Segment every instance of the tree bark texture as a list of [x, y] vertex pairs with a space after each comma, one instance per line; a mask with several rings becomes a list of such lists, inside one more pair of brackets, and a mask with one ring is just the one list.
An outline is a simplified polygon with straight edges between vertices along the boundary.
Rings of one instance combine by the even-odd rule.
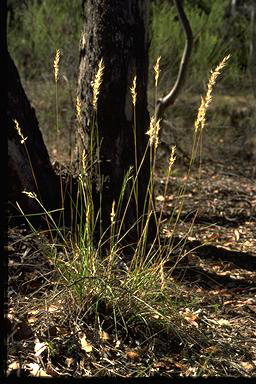
[[252, 80], [252, 88], [255, 98], [256, 96], [256, 1], [252, 0], [251, 5], [251, 31], [250, 50], [250, 68]]
[[[7, 76], [8, 80], [7, 91], [7, 118], [8, 140], [8, 198], [11, 210], [17, 212], [16, 201], [26, 213], [36, 213], [42, 211], [37, 202], [26, 195], [21, 191], [35, 192], [47, 209], [57, 208], [58, 203], [59, 189], [58, 180], [51, 165], [47, 150], [44, 144], [41, 132], [40, 132], [34, 108], [32, 108], [23, 88], [20, 79], [17, 69], [8, 52], [7, 55]], [[14, 121], [14, 119], [18, 121], [23, 136], [27, 138], [24, 144], [21, 144], [21, 138], [18, 134]]]
[[[104, 177], [102, 210], [106, 221], [105, 226], [109, 224], [110, 213], [113, 199], [117, 204], [124, 177], [130, 166], [135, 167], [135, 150], [133, 129], [134, 113], [130, 89], [135, 75], [137, 76], [136, 127], [137, 157], [139, 165], [147, 145], [147, 138], [145, 134], [149, 126], [149, 116], [147, 108], [148, 53], [149, 43], [149, 0], [86, 0], [84, 6], [85, 22], [81, 40], [80, 59], [80, 70], [78, 82], [78, 91], [82, 104], [83, 127], [87, 137], [90, 135], [89, 128], [93, 114], [92, 107], [92, 84], [100, 59], [103, 59], [105, 68], [98, 101], [97, 114], [97, 120], [100, 148], [101, 173]], [[143, 209], [149, 177], [149, 156], [147, 155], [139, 176], [139, 216], [143, 213]], [[136, 222], [137, 216], [134, 199], [129, 207], [126, 219], [126, 230]], [[124, 198], [124, 207], [127, 201], [129, 193], [129, 187]]]

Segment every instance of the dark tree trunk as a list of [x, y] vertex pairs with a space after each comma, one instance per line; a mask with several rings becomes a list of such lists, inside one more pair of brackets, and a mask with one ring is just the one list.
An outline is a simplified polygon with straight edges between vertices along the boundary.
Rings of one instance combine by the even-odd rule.
[[[35, 192], [47, 210], [48, 209], [57, 208], [57, 204], [59, 193], [59, 188], [58, 179], [53, 170], [38, 124], [34, 109], [31, 106], [22, 86], [18, 72], [12, 59], [7, 52], [7, 76], [8, 80], [7, 91], [7, 119], [8, 141], [8, 177], [9, 181], [8, 188], [8, 199], [10, 203], [10, 209], [16, 211], [17, 208], [16, 203], [17, 201], [25, 213], [36, 213], [42, 211], [37, 202], [22, 193], [22, 191]], [[18, 134], [14, 121], [14, 118], [18, 122], [23, 135], [26, 139], [25, 144], [21, 144], [21, 138]]]
[[[147, 138], [145, 134], [149, 126], [149, 114], [147, 108], [147, 93], [148, 59], [149, 37], [148, 33], [149, 23], [149, 0], [88, 0], [84, 2], [85, 25], [81, 40], [80, 61], [80, 69], [78, 91], [82, 104], [82, 122], [85, 133], [89, 136], [89, 126], [93, 115], [92, 104], [92, 84], [100, 59], [103, 59], [105, 68], [98, 101], [97, 114], [97, 122], [100, 148], [101, 173], [104, 177], [102, 209], [102, 215], [104, 219], [104, 228], [108, 227], [111, 209], [113, 200], [118, 201], [124, 177], [130, 166], [135, 167], [135, 155], [133, 125], [133, 108], [130, 88], [135, 74], [137, 78], [136, 126], [137, 144], [137, 157], [139, 165], [144, 154], [147, 144]], [[139, 176], [138, 214], [137, 215], [134, 198], [132, 200], [127, 213], [125, 223], [125, 231], [136, 222], [138, 216], [142, 215], [146, 196], [146, 192], [149, 180], [149, 156], [147, 155]], [[124, 200], [124, 207], [127, 201], [129, 193], [128, 187]]]
[[250, 61], [249, 65], [251, 74], [252, 82], [252, 88], [255, 98], [256, 96], [256, 4], [255, 0], [253, 0], [251, 4], [251, 11], [250, 9], [251, 17], [251, 27], [250, 48], [250, 52], [249, 61]]

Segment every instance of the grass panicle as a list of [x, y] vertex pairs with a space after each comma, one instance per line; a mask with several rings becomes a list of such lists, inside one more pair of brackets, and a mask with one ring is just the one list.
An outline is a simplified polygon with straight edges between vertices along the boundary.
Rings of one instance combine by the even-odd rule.
[[169, 163], [168, 171], [170, 172], [176, 159], [176, 155], [175, 154], [176, 150], [176, 146], [171, 146], [170, 150]]
[[75, 106], [76, 111], [76, 115], [77, 121], [79, 121], [80, 123], [81, 119], [81, 102], [79, 97], [77, 95], [76, 102], [76, 108]]
[[156, 113], [156, 109], [158, 97], [157, 93], [158, 91], [158, 81], [160, 73], [160, 62], [161, 56], [158, 56], [158, 57], [154, 66], [153, 67], [154, 72], [155, 86], [155, 115]]
[[23, 146], [23, 143], [25, 148], [26, 153], [29, 163], [36, 189], [40, 197], [40, 193], [36, 177], [34, 170], [29, 153], [26, 143], [26, 141], [28, 138], [29, 137], [24, 137], [22, 130], [18, 121], [16, 120], [18, 119], [13, 119], [14, 125], [15, 123], [15, 128], [17, 132], [21, 139], [20, 142]]
[[217, 66], [212, 72], [211, 70], [211, 75], [208, 81], [206, 96], [201, 98], [201, 103], [198, 112], [197, 118], [194, 125], [195, 132], [197, 133], [197, 132], [200, 126], [202, 131], [205, 125], [205, 120], [206, 112], [212, 100], [212, 96], [213, 88], [222, 70], [226, 65], [231, 55], [227, 55]]
[[158, 147], [159, 141], [160, 122], [160, 118], [158, 121], [153, 115], [150, 120], [150, 125], [149, 129], [146, 133], [149, 137], [149, 142], [151, 147], [154, 145], [156, 149]]
[[18, 134], [21, 138], [21, 144], [24, 144], [27, 139], [27, 137], [24, 137], [24, 136], [21, 130], [19, 123], [16, 119], [12, 120], [14, 121], [16, 130], [17, 130]]
[[100, 91], [100, 87], [102, 83], [103, 79], [104, 67], [103, 59], [102, 57], [98, 65], [98, 69], [93, 82], [93, 98], [92, 102], [93, 108], [96, 112], [97, 106], [98, 98]]
[[155, 64], [153, 68], [154, 70], [155, 86], [156, 88], [158, 85], [158, 81], [160, 73], [160, 61], [161, 57], [160, 55], [157, 59]]
[[136, 97], [137, 99], [136, 84], [137, 78], [135, 74], [133, 81], [132, 87], [130, 88], [132, 97], [132, 101], [134, 108], [136, 105]]
[[59, 70], [60, 54], [60, 49], [57, 49], [56, 52], [53, 65], [54, 69], [54, 75], [55, 83], [59, 82], [58, 81], [59, 75]]

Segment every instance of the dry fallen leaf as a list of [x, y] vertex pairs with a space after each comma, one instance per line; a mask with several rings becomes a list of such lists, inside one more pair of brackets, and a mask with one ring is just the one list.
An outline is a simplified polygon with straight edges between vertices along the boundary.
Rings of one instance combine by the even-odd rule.
[[129, 359], [136, 360], [140, 357], [139, 356], [138, 352], [134, 351], [127, 351], [127, 356]]
[[38, 339], [37, 338], [34, 349], [35, 353], [35, 356], [38, 357], [42, 354], [44, 350], [48, 349], [48, 346], [44, 343], [40, 343]]
[[254, 365], [248, 362], [242, 362], [239, 364], [241, 364], [243, 368], [247, 371], [250, 371], [254, 369], [255, 368]]
[[74, 361], [75, 360], [71, 357], [68, 358], [67, 356], [66, 360], [66, 364], [68, 368], [70, 368]]
[[189, 323], [197, 328], [198, 328], [198, 316], [188, 308], [186, 308], [179, 311], [180, 315], [182, 315], [185, 320]]
[[29, 316], [31, 317], [28, 317], [28, 323], [32, 325], [36, 323], [37, 319], [37, 318], [33, 316]]
[[20, 369], [20, 363], [15, 361], [15, 362], [12, 363], [8, 365], [8, 372], [13, 371], [11, 370], [16, 370]]
[[210, 346], [203, 349], [204, 353], [211, 354], [216, 353], [218, 351], [218, 347], [216, 346]]
[[86, 335], [84, 335], [80, 340], [81, 344], [81, 348], [86, 352], [88, 352], [86, 353], [92, 352], [92, 346], [87, 340]]
[[219, 319], [218, 321], [217, 319], [217, 323], [222, 326], [226, 326], [231, 327], [231, 325], [229, 321], [225, 319]]
[[239, 241], [240, 237], [240, 234], [238, 230], [236, 229], [234, 230], [235, 240], [238, 241]]
[[48, 364], [46, 369], [46, 373], [52, 377], [56, 377], [59, 376], [59, 372], [50, 364]]
[[47, 310], [49, 313], [53, 313], [59, 311], [60, 311], [61, 307], [62, 302], [61, 304], [60, 302], [60, 306], [56, 305], [50, 305], [47, 309]]
[[218, 233], [213, 233], [209, 235], [208, 234], [207, 238], [210, 242], [210, 240], [215, 240], [220, 238], [220, 234]]
[[110, 339], [110, 337], [108, 333], [104, 331], [100, 331], [100, 339], [104, 341], [106, 341]]
[[34, 363], [29, 363], [28, 365], [31, 371], [30, 373], [32, 376], [39, 377], [51, 377], [51, 376], [47, 374], [44, 370], [40, 368], [38, 364]]

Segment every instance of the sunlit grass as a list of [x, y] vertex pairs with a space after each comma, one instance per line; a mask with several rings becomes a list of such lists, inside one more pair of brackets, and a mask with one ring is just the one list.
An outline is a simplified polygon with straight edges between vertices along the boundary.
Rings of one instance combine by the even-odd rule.
[[[118, 201], [113, 201], [110, 216], [110, 227], [100, 230], [99, 242], [95, 242], [95, 233], [101, 222], [101, 205], [97, 212], [94, 202], [92, 185], [96, 175], [101, 180], [99, 160], [95, 153], [99, 152], [99, 140], [97, 136], [97, 104], [104, 75], [103, 59], [100, 61], [93, 85], [93, 102], [94, 116], [92, 120], [91, 133], [88, 152], [80, 151], [81, 171], [78, 178], [77, 194], [70, 204], [72, 212], [73, 223], [70, 231], [54, 219], [52, 213], [46, 210], [35, 193], [24, 191], [28, 198], [34, 199], [39, 205], [48, 221], [49, 249], [49, 255], [54, 255], [54, 266], [60, 277], [60, 293], [71, 296], [75, 312], [83, 308], [83, 317], [94, 317], [94, 325], [101, 331], [104, 321], [111, 319], [113, 330], [117, 338], [120, 331], [128, 333], [136, 324], [146, 329], [145, 333], [149, 336], [152, 323], [159, 322], [165, 331], [179, 332], [177, 328], [179, 315], [172, 297], [173, 288], [168, 283], [171, 277], [172, 270], [186, 253], [182, 244], [180, 255], [173, 260], [173, 267], [166, 268], [174, 249], [173, 241], [182, 210], [187, 180], [198, 149], [198, 135], [202, 134], [205, 121], [205, 116], [211, 100], [213, 88], [216, 82], [217, 76], [223, 68], [228, 58], [225, 58], [212, 73], [208, 85], [208, 91], [202, 101], [195, 124], [195, 139], [192, 149], [191, 162], [185, 182], [180, 190], [178, 198], [179, 205], [175, 207], [176, 216], [171, 216], [169, 223], [173, 231], [164, 241], [160, 238], [163, 233], [162, 216], [170, 178], [176, 159], [175, 146], [171, 147], [168, 163], [168, 171], [165, 183], [163, 201], [158, 215], [153, 200], [155, 181], [156, 152], [158, 146], [161, 121], [156, 121], [154, 115], [150, 121], [150, 125], [145, 133], [148, 137], [148, 144], [140, 163], [137, 158], [136, 127], [136, 105], [137, 93], [135, 76], [131, 88], [131, 100], [134, 110], [134, 128], [135, 165], [126, 172]], [[138, 205], [139, 176], [148, 150], [150, 154], [150, 175], [143, 216], [139, 217], [137, 212], [137, 220], [130, 229], [124, 230], [125, 218], [133, 197]], [[126, 239], [135, 227], [140, 236], [136, 242], [127, 246]], [[81, 123], [81, 101], [77, 98], [75, 110], [78, 131]], [[152, 218], [156, 224], [155, 238], [149, 240], [149, 227]], [[155, 87], [157, 88], [159, 73], [159, 57], [155, 66]], [[124, 197], [129, 182], [133, 187], [129, 189], [128, 198], [124, 207]], [[17, 129], [24, 145], [25, 138], [21, 135], [21, 131]], [[55, 73], [55, 80], [57, 85], [58, 73]], [[19, 208], [29, 223], [29, 218]], [[103, 188], [99, 188], [99, 194], [103, 193]], [[37, 232], [31, 224], [31, 231]], [[65, 196], [63, 196], [63, 216]], [[105, 310], [100, 309], [103, 302]], [[106, 239], [106, 232], [110, 237]]]

